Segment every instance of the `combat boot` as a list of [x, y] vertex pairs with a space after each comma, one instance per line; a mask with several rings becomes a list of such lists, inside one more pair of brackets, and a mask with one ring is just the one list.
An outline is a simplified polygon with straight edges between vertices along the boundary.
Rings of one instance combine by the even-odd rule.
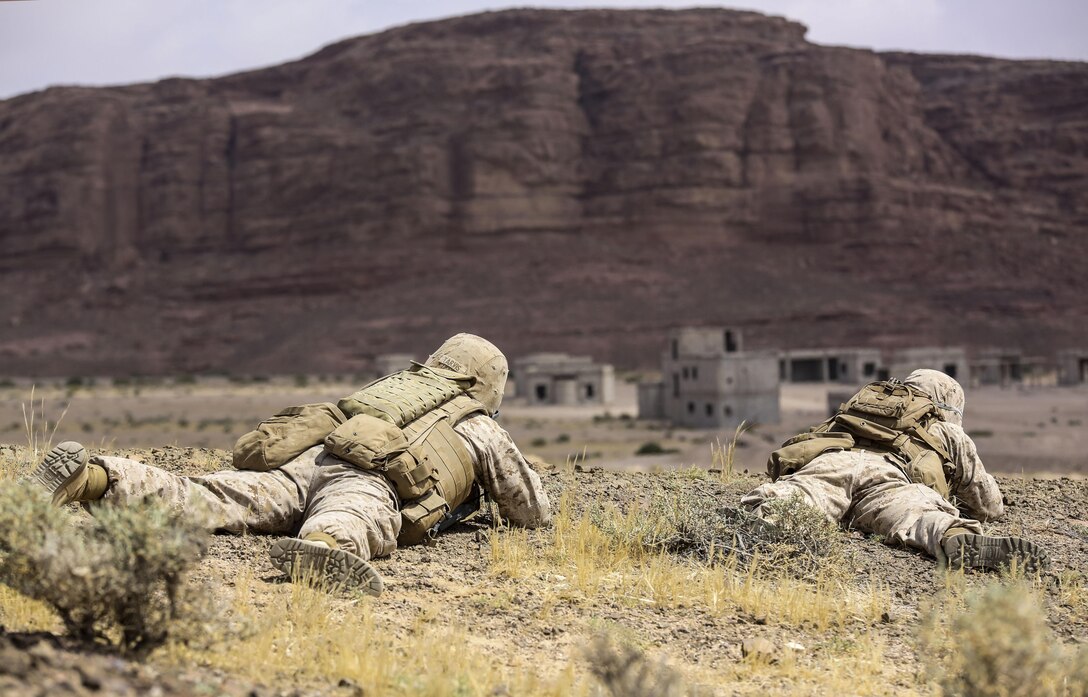
[[60, 506], [73, 502], [93, 500], [100, 498], [105, 492], [108, 485], [108, 478], [104, 469], [97, 465], [89, 465], [87, 451], [79, 442], [65, 441], [52, 448], [30, 477], [51, 494], [53, 504]]
[[1017, 537], [998, 537], [966, 532], [946, 537], [941, 543], [949, 565], [953, 569], [999, 570], [1003, 568], [1010, 568], [1015, 561], [1018, 568], [1030, 573], [1044, 570], [1049, 564], [1048, 554], [1041, 547], [1025, 539]]
[[295, 581], [306, 581], [330, 590], [338, 588], [349, 590], [357, 590], [372, 596], [379, 596], [383, 589], [383, 581], [373, 566], [359, 556], [338, 548], [334, 542], [322, 536], [322, 540], [291, 538], [278, 540], [270, 549], [271, 562], [275, 568], [285, 573]]

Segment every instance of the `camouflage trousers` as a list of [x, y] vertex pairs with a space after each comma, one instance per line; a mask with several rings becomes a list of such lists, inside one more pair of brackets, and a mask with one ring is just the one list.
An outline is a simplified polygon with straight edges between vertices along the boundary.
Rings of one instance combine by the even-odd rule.
[[768, 502], [798, 494], [808, 503], [821, 511], [834, 523], [844, 522], [857, 529], [883, 536], [885, 540], [925, 551], [936, 558], [942, 558], [941, 538], [950, 527], [962, 527], [977, 533], [983, 532], [979, 521], [963, 518], [957, 508], [932, 489], [921, 484], [912, 483], [903, 472], [878, 454], [860, 451], [839, 451], [821, 455], [797, 472], [758, 487], [744, 496], [740, 503], [773, 523], [773, 510], [769, 510]]
[[398, 501], [391, 487], [381, 476], [360, 470], [325, 452], [320, 445], [308, 450], [279, 469], [266, 472], [231, 470], [200, 476], [181, 476], [128, 459], [104, 456], [93, 457], [90, 461], [102, 466], [108, 473], [109, 487], [102, 499], [86, 504], [89, 511], [101, 506], [123, 506], [150, 496], [163, 502], [175, 511], [201, 521], [209, 531], [244, 532], [304, 536], [316, 532], [331, 535], [341, 548], [365, 559], [387, 555], [395, 550], [401, 523]]

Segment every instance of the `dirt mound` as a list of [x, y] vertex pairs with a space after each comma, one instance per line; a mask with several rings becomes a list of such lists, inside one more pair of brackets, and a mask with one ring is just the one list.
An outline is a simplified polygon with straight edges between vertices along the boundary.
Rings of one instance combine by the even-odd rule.
[[[1086, 64], [869, 52], [807, 43], [800, 24], [748, 12], [703, 9], [680, 11], [506, 11], [409, 26], [338, 43], [297, 62], [211, 80], [176, 79], [114, 88], [57, 88], [0, 101], [0, 290], [5, 298], [0, 359], [12, 375], [232, 370], [248, 372], [356, 371], [375, 353], [425, 350], [467, 325], [516, 354], [544, 350], [588, 352], [627, 366], [655, 364], [666, 328], [689, 323], [743, 325], [749, 347], [857, 344], [861, 325], [867, 344], [1015, 344], [1040, 351], [1088, 342], [1084, 281], [1088, 277]], [[315, 341], [334, 327], [337, 341]]]
[[[557, 511], [557, 527], [526, 533], [493, 529], [487, 515], [442, 534], [433, 545], [400, 549], [392, 557], [374, 562], [386, 581], [386, 592], [374, 602], [348, 601], [316, 612], [311, 608], [295, 620], [301, 626], [316, 617], [356, 613], [362, 606], [370, 619], [333, 630], [322, 640], [335, 645], [367, 634], [417, 642], [435, 627], [446, 633], [438, 644], [429, 644], [436, 665], [443, 665], [441, 651], [452, 650], [447, 688], [464, 690], [465, 694], [518, 694], [540, 690], [566, 674], [572, 682], [564, 690], [583, 695], [588, 661], [596, 660], [585, 649], [596, 634], [624, 637], [640, 653], [668, 665], [703, 694], [861, 693], [928, 692], [932, 667], [915, 647], [923, 620], [959, 593], [993, 580], [993, 575], [947, 576], [935, 573], [934, 561], [853, 531], [841, 532], [846, 554], [834, 580], [774, 586], [774, 592], [745, 584], [727, 570], [707, 576], [699, 567], [669, 557], [651, 557], [635, 576], [626, 575], [625, 559], [610, 552], [608, 563], [582, 559], [571, 545], [578, 540], [587, 550], [595, 544], [600, 515], [615, 506], [620, 511], [645, 511], [650, 502], [695, 502], [709, 512], [719, 505], [736, 505], [740, 496], [762, 478], [744, 475], [724, 481], [719, 473], [695, 468], [661, 473], [615, 472], [581, 468], [544, 471], [544, 481]], [[361, 689], [347, 664], [333, 664], [316, 675], [286, 634], [262, 645], [281, 659], [229, 655], [221, 662], [212, 654], [153, 654], [148, 666], [128, 663], [64, 640], [33, 634], [0, 636], [0, 686], [9, 686], [13, 693], [90, 694], [136, 694], [157, 685], [163, 695], [191, 694], [199, 685], [218, 694], [294, 694], [293, 689], [334, 696]], [[1034, 584], [1054, 631], [1066, 643], [1088, 640], [1087, 597], [1077, 573], [1088, 561], [1088, 481], [1000, 478], [1009, 503], [1004, 521], [988, 526], [990, 532], [1024, 535], [1044, 545], [1053, 559], [1052, 574]], [[239, 591], [263, 609], [298, 601], [292, 588], [271, 566], [266, 552], [274, 538], [265, 536], [217, 536], [193, 579], [221, 589], [224, 598]], [[125, 454], [183, 473], [195, 473], [191, 449], [169, 448], [125, 451]], [[488, 655], [506, 678], [480, 676], [470, 687], [457, 681], [456, 662], [470, 663], [479, 652]], [[791, 658], [768, 665], [743, 658], [745, 641], [766, 640]], [[535, 689], [509, 682], [511, 675], [535, 676]], [[222, 451], [202, 467], [228, 465], [229, 457]], [[246, 677], [248, 661], [263, 671], [258, 678]], [[402, 655], [411, 672], [420, 668]], [[196, 668], [197, 663], [231, 668]], [[243, 642], [232, 650], [250, 651]]]

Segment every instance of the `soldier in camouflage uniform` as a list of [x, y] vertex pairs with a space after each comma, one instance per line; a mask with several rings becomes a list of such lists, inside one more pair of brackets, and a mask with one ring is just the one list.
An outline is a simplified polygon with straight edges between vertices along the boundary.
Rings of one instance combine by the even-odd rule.
[[[966, 397], [958, 381], [936, 370], [916, 370], [901, 384], [915, 391], [931, 409], [915, 428], [899, 438], [915, 443], [916, 462], [938, 453], [928, 474], [911, 467], [911, 458], [899, 457], [892, 449], [863, 439], [854, 431], [855, 447], [829, 449], [794, 471], [781, 475], [773, 471], [774, 481], [760, 486], [742, 498], [741, 505], [773, 525], [775, 500], [796, 496], [823, 512], [833, 523], [844, 522], [860, 530], [881, 535], [886, 541], [919, 549], [954, 567], [996, 569], [1015, 561], [1030, 571], [1046, 566], [1047, 554], [1035, 544], [1017, 537], [984, 536], [981, 523], [1004, 516], [1003, 497], [993, 476], [986, 472], [973, 442], [961, 426]], [[810, 433], [816, 437], [836, 431], [845, 436], [850, 429], [834, 426], [851, 421], [833, 418]]]
[[[185, 515], [197, 516], [212, 531], [298, 535], [275, 542], [271, 551], [273, 566], [295, 576], [308, 572], [331, 584], [356, 588], [374, 595], [380, 594], [383, 582], [368, 560], [394, 552], [402, 532], [402, 500], [392, 482], [377, 469], [363, 469], [329, 452], [323, 445], [311, 447], [281, 466], [264, 472], [232, 470], [191, 477], [181, 476], [122, 457], [89, 456], [80, 444], [68, 441], [53, 449], [32, 476], [52, 493], [56, 505], [79, 501], [93, 514], [97, 507], [123, 505], [152, 496]], [[461, 464], [464, 470], [456, 483], [438, 481], [435, 489], [445, 497], [447, 511], [468, 497], [467, 486], [475, 482], [496, 502], [500, 516], [514, 525], [533, 528], [550, 523], [550, 503], [538, 476], [505, 431], [495, 421], [509, 369], [505, 357], [494, 345], [475, 335], [460, 334], [446, 341], [425, 363], [371, 385], [384, 385], [383, 398], [396, 400], [396, 385], [410, 385], [417, 375], [446, 378], [466, 387], [444, 405], [461, 405], [452, 413], [455, 420], [440, 448], [428, 450], [427, 457], [456, 471]], [[431, 408], [412, 423], [428, 423], [418, 440], [424, 448], [448, 418]], [[365, 402], [374, 389], [369, 386], [355, 395]]]

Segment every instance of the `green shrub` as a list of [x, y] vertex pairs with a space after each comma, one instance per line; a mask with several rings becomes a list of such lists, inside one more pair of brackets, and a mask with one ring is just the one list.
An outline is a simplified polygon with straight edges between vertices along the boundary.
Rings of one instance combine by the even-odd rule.
[[193, 524], [169, 512], [162, 504], [152, 501], [129, 507], [101, 507], [92, 520], [78, 523], [70, 512], [52, 506], [41, 490], [29, 484], [12, 482], [0, 484], [0, 581], [27, 596], [45, 602], [54, 608], [70, 635], [82, 640], [109, 641], [127, 653], [142, 655], [164, 642], [172, 626], [192, 603], [183, 580], [186, 570], [203, 555], [208, 536]]
[[665, 454], [676, 453], [678, 450], [661, 446], [657, 441], [651, 441], [642, 444], [635, 452], [636, 456]]
[[[715, 497], [674, 496], [662, 490], [653, 495], [636, 525], [629, 529], [619, 530], [602, 511], [593, 511], [594, 521], [605, 533], [615, 537], [621, 545], [637, 545], [651, 550], [693, 557], [701, 562], [718, 563], [730, 557], [743, 567], [755, 562], [797, 578], [813, 577], [819, 573], [846, 573], [847, 548], [841, 530], [799, 496], [769, 502], [771, 524], [744, 510], [722, 505]], [[690, 476], [682, 471], [672, 475], [678, 478]]]

